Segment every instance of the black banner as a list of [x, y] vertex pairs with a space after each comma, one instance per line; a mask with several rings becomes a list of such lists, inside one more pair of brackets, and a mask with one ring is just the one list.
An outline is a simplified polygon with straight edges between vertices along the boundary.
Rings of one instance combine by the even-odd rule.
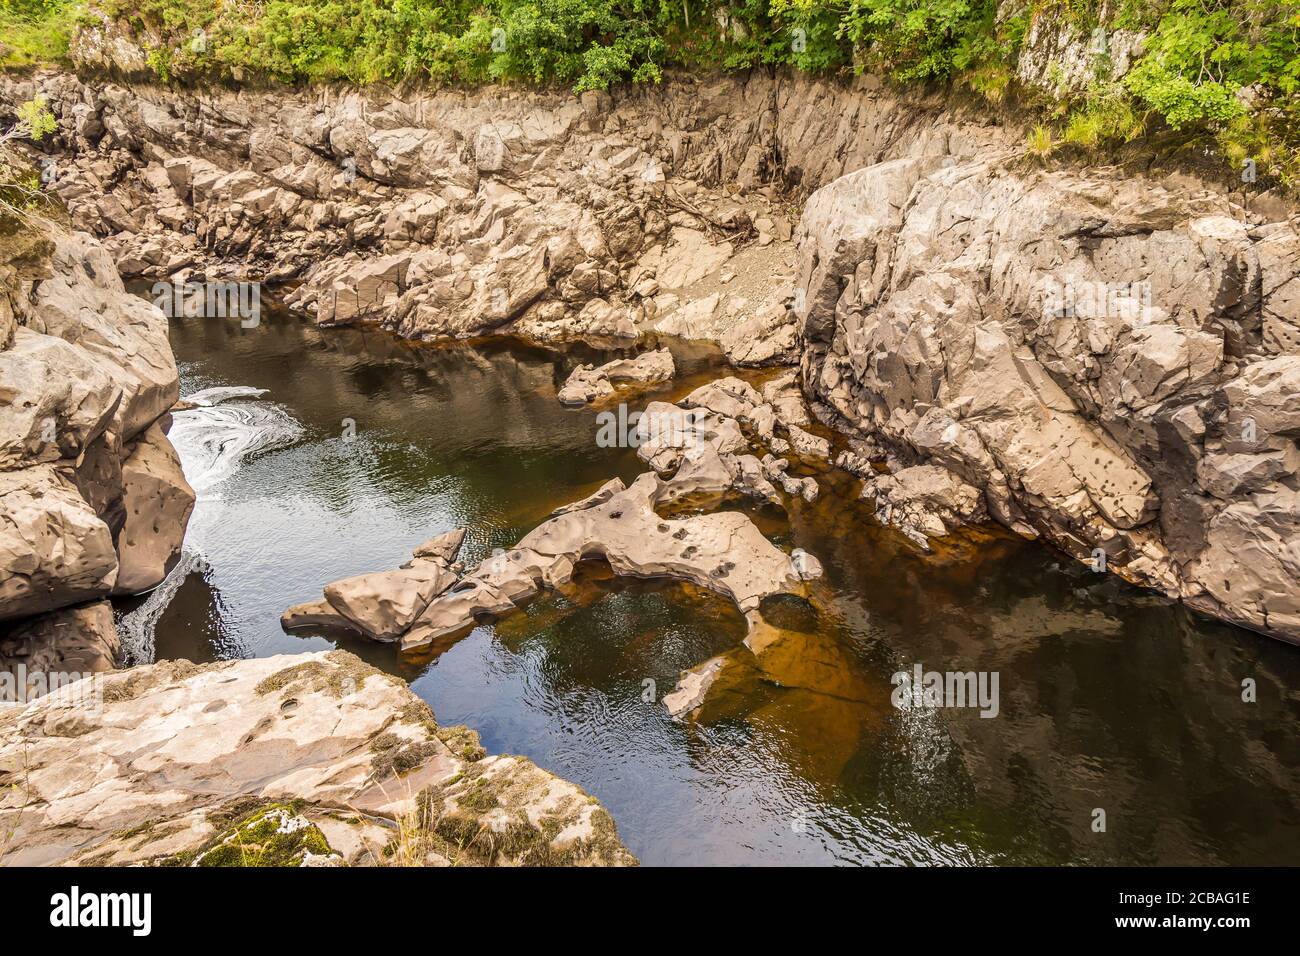
[[339, 943], [340, 926], [375, 928], [387, 942], [424, 942], [442, 919], [490, 928], [503, 907], [516, 931], [527, 925], [545, 937], [576, 931], [585, 934], [607, 919], [653, 925], [678, 922], [693, 936], [704, 922], [725, 936], [779, 919], [810, 933], [842, 933], [847, 929], [889, 936], [959, 932], [965, 925], [981, 940], [1032, 938], [1047, 925], [1071, 940], [1095, 938], [1183, 939], [1195, 935], [1230, 944], [1243, 933], [1289, 930], [1296, 872], [1286, 869], [757, 869], [720, 871], [704, 869], [559, 870], [381, 869], [241, 870], [131, 868], [0, 870], [6, 915], [19, 937], [101, 937], [125, 945], [201, 940], [209, 931], [248, 933], [248, 940]]

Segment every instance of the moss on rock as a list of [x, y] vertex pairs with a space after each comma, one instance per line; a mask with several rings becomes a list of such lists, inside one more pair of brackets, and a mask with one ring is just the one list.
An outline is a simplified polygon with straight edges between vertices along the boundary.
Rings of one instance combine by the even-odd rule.
[[160, 861], [160, 865], [219, 867], [295, 867], [304, 865], [313, 857], [337, 857], [319, 828], [299, 813], [295, 803], [266, 803], [221, 831], [197, 851], [176, 855]]

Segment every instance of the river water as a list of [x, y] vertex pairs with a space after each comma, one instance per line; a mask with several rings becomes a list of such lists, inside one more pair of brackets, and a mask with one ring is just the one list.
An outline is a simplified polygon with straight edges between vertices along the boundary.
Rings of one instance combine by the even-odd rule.
[[[1204, 619], [1108, 576], [1093, 574], [1048, 548], [994, 531], [967, 532], [930, 557], [873, 523], [848, 483], [826, 482], [817, 504], [746, 510], [782, 548], [804, 547], [827, 567], [811, 601], [774, 606], [769, 616], [795, 633], [779, 652], [718, 690], [695, 721], [673, 721], [659, 703], [684, 669], [740, 644], [744, 622], [728, 602], [688, 585], [616, 579], [594, 566], [563, 592], [536, 599], [525, 611], [416, 656], [358, 639], [341, 645], [409, 682], [443, 723], [475, 727], [489, 751], [521, 754], [592, 792], [610, 810], [628, 847], [646, 864], [745, 863], [1068, 863], [1072, 864], [1295, 863], [1300, 844], [1300, 649]], [[281, 632], [278, 615], [339, 577], [399, 566], [418, 542], [460, 525], [469, 529], [463, 556], [468, 563], [513, 543], [558, 506], [589, 493], [614, 474], [629, 479], [644, 469], [632, 450], [597, 447], [597, 411], [562, 409], [555, 391], [580, 356], [503, 344], [437, 348], [414, 346], [377, 331], [321, 330], [279, 315], [250, 330], [228, 320], [173, 319], [172, 341], [182, 373], [182, 393], [207, 405], [178, 415], [171, 434], [199, 496], [182, 563], [158, 592], [121, 610], [126, 643], [134, 660], [235, 658], [328, 649], [339, 639]], [[985, 671], [999, 676], [998, 714], [985, 719], [976, 708], [896, 709], [890, 675], [918, 665], [927, 671]], [[630, 399], [675, 398], [714, 376], [708, 354], [674, 345], [685, 376], [663, 390]], [[1253, 681], [1255, 701], [1243, 701], [1244, 680]]]

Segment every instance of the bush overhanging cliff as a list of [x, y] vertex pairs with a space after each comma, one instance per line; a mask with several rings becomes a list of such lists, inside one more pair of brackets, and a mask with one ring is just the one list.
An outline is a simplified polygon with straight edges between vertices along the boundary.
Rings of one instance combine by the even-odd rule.
[[0, 60], [11, 67], [65, 61], [79, 28], [93, 33], [110, 23], [142, 51], [144, 67], [164, 81], [202, 77], [302, 81], [477, 83], [503, 81], [569, 85], [580, 92], [622, 82], [658, 82], [669, 67], [735, 70], [768, 64], [816, 72], [873, 70], [903, 82], [922, 82], [969, 89], [999, 104], [1010, 96], [1044, 115], [1032, 149], [1041, 155], [1063, 144], [1089, 149], [1131, 141], [1155, 130], [1175, 130], [1177, 143], [1213, 144], [1228, 162], [1295, 184], [1299, 175], [1300, 0], [741, 0], [728, 5], [686, 0], [271, 0], [241, 3], [200, 0], [100, 0], [88, 7], [79, 0], [0, 0]]

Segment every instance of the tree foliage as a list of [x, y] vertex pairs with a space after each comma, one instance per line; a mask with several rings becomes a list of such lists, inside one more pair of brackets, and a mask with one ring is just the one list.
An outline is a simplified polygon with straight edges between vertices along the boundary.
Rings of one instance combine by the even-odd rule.
[[[130, 26], [147, 48], [148, 63], [160, 79], [239, 76], [298, 82], [345, 80], [358, 83], [414, 81], [466, 84], [501, 81], [594, 90], [624, 82], [659, 83], [668, 67], [733, 70], [776, 65], [818, 73], [871, 70], [900, 82], [967, 88], [997, 103], [1015, 89], [1018, 61], [1032, 27], [1066, 24], [1080, 35], [1122, 27], [1147, 37], [1133, 67], [1121, 79], [1105, 75], [1106, 55], [1098, 55], [1098, 81], [1049, 105], [1044, 115], [1053, 142], [1087, 149], [1131, 140], [1157, 127], [1214, 140], [1228, 157], [1251, 155], [1293, 182], [1300, 179], [1300, 0], [716, 0], [89, 0], [115, 20]], [[82, 0], [0, 0], [0, 60], [11, 66], [58, 60]]]

